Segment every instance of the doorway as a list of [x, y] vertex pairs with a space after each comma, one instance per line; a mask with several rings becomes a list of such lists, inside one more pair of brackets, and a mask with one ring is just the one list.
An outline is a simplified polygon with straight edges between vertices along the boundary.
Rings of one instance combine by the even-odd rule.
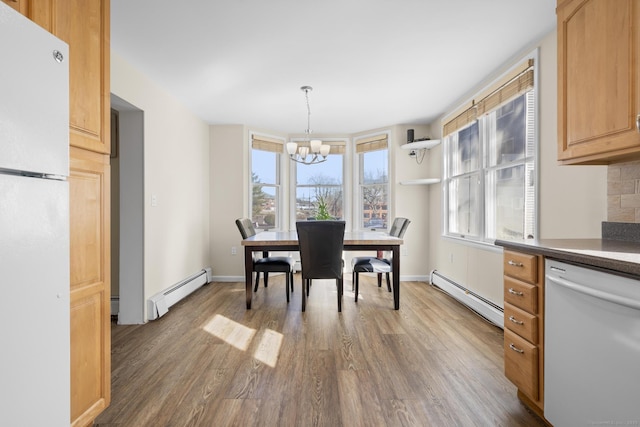
[[145, 324], [144, 313], [144, 131], [144, 111], [111, 93], [112, 124], [111, 129], [112, 144], [111, 165], [111, 286], [112, 316], [117, 316], [117, 324]]

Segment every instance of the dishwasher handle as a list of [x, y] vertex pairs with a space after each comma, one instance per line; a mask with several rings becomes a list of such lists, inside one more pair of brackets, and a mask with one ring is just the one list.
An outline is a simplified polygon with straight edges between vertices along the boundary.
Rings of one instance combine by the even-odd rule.
[[616, 304], [628, 307], [633, 309], [640, 310], [640, 301], [630, 298], [591, 288], [575, 282], [559, 277], [548, 275], [547, 274], [546, 279], [556, 284], [574, 291], [581, 293], [606, 301]]

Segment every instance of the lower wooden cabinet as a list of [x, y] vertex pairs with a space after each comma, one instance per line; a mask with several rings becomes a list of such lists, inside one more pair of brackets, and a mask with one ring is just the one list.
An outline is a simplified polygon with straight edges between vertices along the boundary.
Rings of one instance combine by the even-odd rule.
[[70, 218], [71, 282], [70, 286], [71, 318], [71, 426], [87, 426], [110, 404], [110, 232], [109, 228], [110, 196], [109, 155], [102, 154], [71, 147], [70, 152]]
[[539, 379], [538, 364], [539, 362], [538, 347], [520, 336], [505, 328], [504, 335], [504, 354], [505, 372], [507, 376], [518, 388], [521, 391], [536, 401], [539, 397]]
[[518, 251], [504, 250], [504, 367], [506, 377], [518, 387], [518, 396], [539, 415], [543, 417], [544, 389], [544, 260], [542, 256], [524, 253]]

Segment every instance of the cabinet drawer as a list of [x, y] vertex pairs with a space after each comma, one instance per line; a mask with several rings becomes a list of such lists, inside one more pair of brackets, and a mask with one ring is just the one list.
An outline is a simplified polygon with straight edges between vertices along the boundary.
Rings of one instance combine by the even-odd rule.
[[532, 314], [537, 314], [537, 286], [530, 284], [505, 276], [504, 279], [504, 301], [511, 304]]
[[504, 307], [504, 327], [524, 338], [533, 344], [538, 344], [538, 319], [536, 315], [531, 314], [512, 305], [505, 302]]
[[531, 283], [537, 283], [537, 256], [504, 250], [504, 260], [503, 262], [504, 274]]
[[538, 390], [539, 386], [538, 379], [538, 348], [509, 330], [505, 328], [504, 333], [504, 352], [505, 376], [516, 385], [518, 389], [534, 400], [538, 400]]

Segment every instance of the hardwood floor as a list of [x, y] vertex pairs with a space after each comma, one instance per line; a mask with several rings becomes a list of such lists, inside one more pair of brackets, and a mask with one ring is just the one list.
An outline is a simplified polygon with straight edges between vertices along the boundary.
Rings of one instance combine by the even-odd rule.
[[261, 287], [253, 297], [253, 310], [245, 310], [244, 283], [210, 283], [176, 305], [162, 318], [144, 325], [124, 326], [112, 325], [112, 404], [96, 419], [95, 426], [435, 426], [544, 426], [542, 422], [517, 399], [515, 387], [503, 376], [503, 331], [485, 322], [451, 298], [422, 282], [401, 282], [401, 310], [393, 310], [392, 294], [375, 285], [375, 278], [362, 274], [358, 304], [353, 301], [350, 281], [346, 281], [342, 314], [337, 313], [335, 281], [314, 279], [305, 314], [301, 312], [300, 275], [296, 273], [295, 288], [290, 304], [285, 303], [284, 276], [271, 277], [268, 288]]

